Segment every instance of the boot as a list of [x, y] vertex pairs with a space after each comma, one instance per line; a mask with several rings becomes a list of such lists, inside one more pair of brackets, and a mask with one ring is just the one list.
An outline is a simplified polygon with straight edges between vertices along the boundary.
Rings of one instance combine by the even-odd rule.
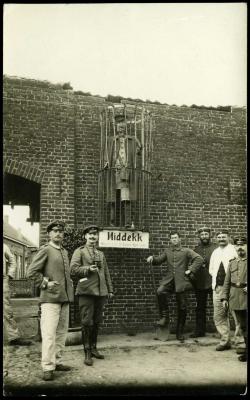
[[98, 326], [99, 325], [95, 324], [94, 325], [92, 328], [92, 338], [91, 355], [94, 357], [98, 359], [104, 359], [104, 356], [98, 352], [97, 347], [96, 349], [97, 343], [98, 330]]
[[177, 328], [176, 333], [176, 337], [178, 341], [184, 342], [185, 338], [183, 334], [184, 330], [185, 323], [186, 319], [186, 310], [179, 310], [178, 313]]
[[159, 308], [160, 320], [155, 323], [159, 326], [165, 326], [169, 324], [169, 313], [168, 304], [166, 298], [166, 296], [161, 294], [162, 295], [158, 295], [158, 302]]
[[93, 361], [91, 357], [91, 327], [87, 326], [84, 326], [82, 329], [82, 342], [84, 347], [84, 351], [85, 355], [84, 364], [88, 366], [92, 366], [93, 365]]
[[190, 337], [193, 338], [201, 337], [205, 337], [206, 325], [206, 314], [201, 313], [201, 312], [196, 310], [196, 324], [194, 332], [190, 334]]

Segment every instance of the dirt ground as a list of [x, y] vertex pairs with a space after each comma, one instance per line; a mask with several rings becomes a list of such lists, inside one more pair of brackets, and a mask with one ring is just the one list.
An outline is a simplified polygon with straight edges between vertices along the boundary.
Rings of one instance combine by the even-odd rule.
[[83, 351], [80, 346], [67, 346], [64, 358], [65, 363], [73, 368], [70, 372], [56, 372], [54, 382], [45, 382], [41, 380], [42, 374], [40, 364], [40, 344], [26, 348], [12, 347], [9, 354], [9, 373], [4, 382], [4, 396], [11, 396], [58, 396], [75, 395], [79, 396], [98, 395], [108, 396], [127, 395], [196, 395], [239, 395], [245, 392], [247, 380], [247, 365], [238, 361], [237, 356], [234, 349], [222, 352], [215, 352], [215, 345], [202, 345], [198, 342], [191, 342], [183, 344], [176, 342], [166, 344], [155, 341], [156, 345], [148, 347], [135, 347], [131, 346], [108, 348], [103, 348], [104, 360], [94, 360], [94, 366], [88, 367], [83, 364]]

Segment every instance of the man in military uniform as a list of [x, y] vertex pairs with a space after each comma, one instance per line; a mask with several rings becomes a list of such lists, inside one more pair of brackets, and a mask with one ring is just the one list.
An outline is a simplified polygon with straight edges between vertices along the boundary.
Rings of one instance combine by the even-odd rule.
[[40, 287], [41, 319], [42, 351], [42, 358], [41, 362], [43, 371], [43, 380], [54, 380], [54, 370], [59, 371], [70, 371], [70, 367], [62, 364], [62, 353], [64, 349], [68, 329], [69, 317], [69, 303], [74, 301], [73, 288], [73, 283], [70, 276], [68, 253], [62, 246], [64, 234], [64, 223], [60, 221], [54, 221], [47, 226], [47, 231], [49, 238], [49, 242], [40, 248], [29, 266], [27, 276], [35, 281], [36, 286]]
[[191, 278], [194, 273], [200, 268], [202, 267], [203, 261], [202, 257], [191, 249], [182, 247], [179, 233], [175, 231], [170, 233], [170, 247], [166, 249], [164, 253], [158, 257], [150, 256], [147, 258], [147, 262], [153, 265], [159, 265], [166, 261], [167, 267], [167, 273], [160, 283], [160, 287], [157, 289], [157, 293], [160, 315], [161, 318], [157, 325], [163, 326], [169, 324], [169, 295], [174, 292], [176, 293], [177, 307], [177, 327], [176, 336], [182, 343], [184, 339], [183, 333], [186, 319], [187, 309], [187, 304], [186, 291], [192, 289]]
[[82, 330], [82, 338], [85, 355], [84, 363], [88, 366], [93, 365], [92, 357], [99, 359], [105, 358], [97, 349], [97, 340], [99, 324], [102, 322], [102, 315], [104, 306], [108, 298], [113, 298], [113, 289], [108, 267], [104, 253], [96, 249], [98, 238], [99, 227], [95, 225], [90, 225], [84, 228], [83, 233], [86, 240], [86, 245], [77, 248], [73, 254], [70, 266], [71, 276], [78, 279], [78, 283], [76, 289], [76, 295], [79, 296], [79, 308]]
[[204, 262], [201, 268], [195, 273], [193, 281], [195, 292], [197, 306], [196, 307], [196, 323], [194, 332], [189, 337], [195, 338], [200, 337], [204, 337], [206, 333], [206, 312], [207, 300], [209, 293], [212, 294], [212, 278], [209, 272], [209, 264], [211, 255], [217, 246], [211, 242], [211, 232], [210, 228], [203, 226], [198, 231], [200, 242], [194, 249], [195, 252], [199, 254], [203, 257]]
[[247, 361], [247, 246], [245, 237], [240, 237], [234, 239], [235, 248], [238, 254], [239, 255], [230, 261], [224, 283], [222, 292], [220, 296], [224, 309], [228, 310], [228, 305], [230, 309], [235, 311], [236, 317], [240, 324], [246, 346], [244, 354], [239, 356], [239, 361]]

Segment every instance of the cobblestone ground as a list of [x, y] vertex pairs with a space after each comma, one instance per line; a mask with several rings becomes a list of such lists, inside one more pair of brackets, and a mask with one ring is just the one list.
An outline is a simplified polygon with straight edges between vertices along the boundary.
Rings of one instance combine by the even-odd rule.
[[94, 360], [94, 364], [91, 368], [83, 365], [83, 352], [80, 346], [72, 346], [66, 347], [64, 363], [72, 367], [71, 372], [55, 372], [55, 381], [49, 382], [42, 381], [42, 373], [40, 365], [40, 343], [29, 347], [8, 347], [9, 364], [8, 375], [4, 381], [4, 396], [34, 396], [39, 395], [62, 396], [77, 395], [83, 396], [96, 394], [103, 395], [134, 394], [174, 394], [178, 393], [195, 395], [202, 394], [220, 394], [227, 395], [244, 393], [247, 380], [247, 364], [239, 362], [234, 350], [219, 352], [215, 351], [214, 345], [203, 346], [194, 342], [186, 344], [176, 344], [146, 347], [137, 347], [111, 348], [101, 349], [106, 359], [102, 360]]

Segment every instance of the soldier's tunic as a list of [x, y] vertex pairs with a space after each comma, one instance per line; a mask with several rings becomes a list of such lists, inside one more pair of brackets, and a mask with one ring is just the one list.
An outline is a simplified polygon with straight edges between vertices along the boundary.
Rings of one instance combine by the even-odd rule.
[[[79, 296], [79, 308], [82, 326], [90, 326], [101, 323], [103, 307], [106, 301], [108, 293], [112, 293], [113, 289], [108, 267], [104, 253], [91, 246], [82, 246], [75, 250], [73, 254], [70, 266], [71, 276], [78, 279], [75, 295]], [[99, 265], [98, 271], [90, 271], [90, 266], [96, 263]]]

